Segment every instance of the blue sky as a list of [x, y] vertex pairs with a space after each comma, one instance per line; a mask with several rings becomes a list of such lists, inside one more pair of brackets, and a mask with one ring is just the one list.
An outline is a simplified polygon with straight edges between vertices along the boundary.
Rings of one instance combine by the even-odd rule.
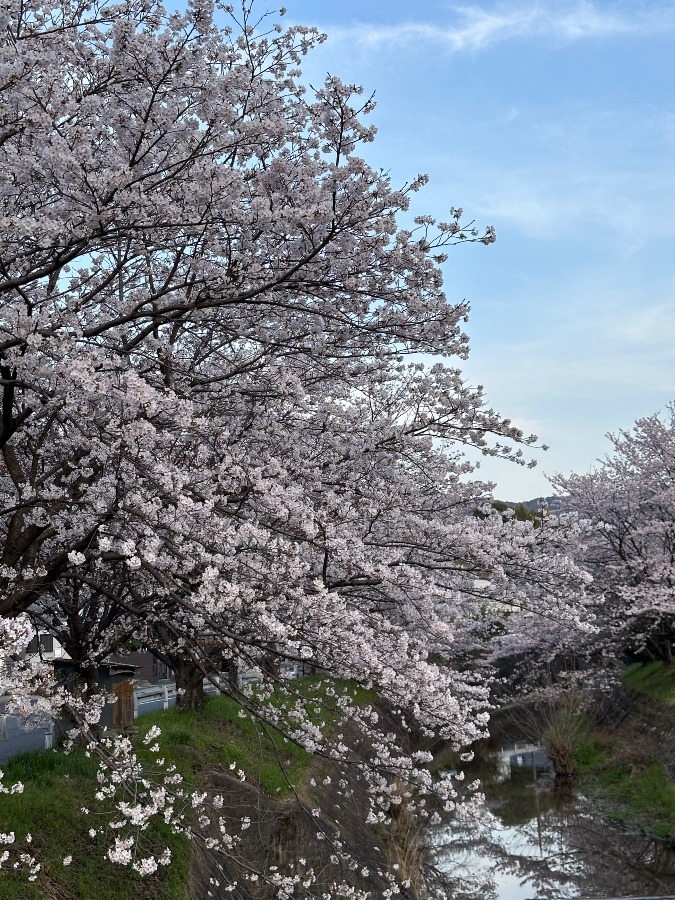
[[544, 474], [586, 470], [610, 448], [604, 436], [664, 407], [675, 395], [675, 95], [675, 2], [593, 2], [530, 0], [467, 3], [444, 0], [286, 0], [287, 21], [315, 24], [328, 33], [329, 39], [303, 65], [307, 80], [316, 84], [327, 70], [376, 92], [378, 137], [365, 153], [370, 163], [389, 170], [397, 183], [425, 171], [432, 181], [416, 200], [415, 213], [427, 212], [446, 219], [449, 206], [461, 206], [480, 228], [492, 223], [497, 229], [496, 245], [456, 248], [445, 266], [447, 295], [471, 301], [471, 360], [463, 367], [469, 381], [484, 384], [490, 404], [551, 446], [530, 472], [502, 462], [484, 461], [481, 475], [497, 482], [497, 497], [523, 500], [552, 492]]

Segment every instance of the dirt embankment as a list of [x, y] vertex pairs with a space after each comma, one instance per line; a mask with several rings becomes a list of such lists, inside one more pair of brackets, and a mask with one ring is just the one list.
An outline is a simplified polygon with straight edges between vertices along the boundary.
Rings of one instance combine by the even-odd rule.
[[[337, 882], [369, 892], [373, 898], [381, 897], [390, 883], [380, 873], [390, 871], [392, 864], [406, 858], [397, 842], [397, 828], [376, 829], [366, 823], [368, 800], [366, 786], [356, 766], [339, 765], [332, 760], [316, 757], [313, 761], [306, 786], [293, 798], [280, 800], [270, 796], [254, 785], [240, 782], [223, 771], [203, 772], [201, 782], [224, 797], [223, 813], [229, 833], [242, 835], [234, 855], [246, 864], [224, 863], [221, 854], [204, 852], [196, 844], [192, 854], [189, 889], [192, 900], [232, 896], [244, 900], [267, 900], [278, 896], [276, 889], [262, 878], [250, 879], [250, 874], [261, 873], [305, 874], [313, 870], [316, 880], [306, 897], [320, 897]], [[358, 751], [359, 736], [353, 726], [346, 725], [341, 729], [346, 741]], [[355, 865], [335, 864], [336, 846], [339, 842]], [[232, 877], [237, 879], [238, 889], [233, 894], [220, 892]], [[414, 898], [414, 894], [404, 892], [400, 896]]]
[[675, 779], [675, 705], [651, 699], [624, 686], [618, 686], [612, 693], [603, 698], [597, 705], [595, 723], [597, 728], [616, 733], [630, 740], [636, 751], [641, 749], [662, 763], [665, 771], [671, 779]]

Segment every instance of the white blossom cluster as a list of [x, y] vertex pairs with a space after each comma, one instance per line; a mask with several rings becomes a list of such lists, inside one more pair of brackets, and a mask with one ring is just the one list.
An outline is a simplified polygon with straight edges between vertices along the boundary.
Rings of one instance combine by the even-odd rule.
[[675, 635], [675, 409], [671, 403], [662, 414], [639, 419], [631, 428], [610, 436], [613, 451], [592, 472], [556, 478], [554, 484], [566, 497], [566, 502], [579, 516], [586, 529], [578, 551], [578, 560], [595, 576], [589, 591], [601, 636], [586, 650], [604, 659], [611, 658], [627, 648], [667, 662], [671, 662]]

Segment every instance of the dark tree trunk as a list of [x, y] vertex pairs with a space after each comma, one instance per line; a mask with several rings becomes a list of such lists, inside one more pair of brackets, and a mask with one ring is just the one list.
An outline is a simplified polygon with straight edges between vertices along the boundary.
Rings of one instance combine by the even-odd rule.
[[200, 711], [204, 709], [206, 701], [206, 697], [203, 686], [203, 671], [191, 659], [181, 658], [175, 658], [172, 667], [175, 674], [177, 693], [177, 706], [184, 710], [193, 710]]
[[265, 653], [260, 662], [260, 667], [263, 672], [264, 673], [273, 677], [278, 677], [280, 672], [280, 659], [278, 655], [271, 652]]
[[651, 661], [659, 661], [663, 662], [667, 665], [671, 665], [673, 661], [671, 637], [669, 633], [657, 635], [647, 641], [645, 649], [647, 655]]
[[228, 682], [233, 693], [237, 692], [239, 687], [239, 683], [238, 679], [239, 675], [239, 666], [232, 660], [230, 660], [228, 668]]

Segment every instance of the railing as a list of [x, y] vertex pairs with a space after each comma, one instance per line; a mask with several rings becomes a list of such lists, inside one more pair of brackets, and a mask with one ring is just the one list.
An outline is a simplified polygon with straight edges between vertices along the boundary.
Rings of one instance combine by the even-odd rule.
[[134, 695], [133, 699], [134, 709], [134, 719], [141, 715], [167, 709], [176, 705], [176, 686], [174, 682], [168, 682], [163, 684], [156, 684], [145, 686], [138, 686], [134, 688]]
[[0, 762], [6, 762], [19, 754], [36, 750], [52, 749], [54, 742], [55, 727], [53, 719], [43, 713], [36, 713], [32, 722], [27, 723], [28, 727], [22, 724], [19, 718], [5, 713], [7, 697], [2, 696], [0, 700]]
[[[55, 734], [55, 724], [52, 718], [43, 713], [37, 713], [31, 722], [22, 723], [19, 717], [5, 713], [8, 697], [2, 696], [0, 700], [0, 763], [5, 763], [21, 753], [39, 750], [50, 749], [54, 746]], [[134, 686], [133, 699], [134, 717], [172, 707], [176, 705], [176, 686], [174, 682], [142, 686]], [[217, 689], [212, 685], [205, 685], [205, 692], [210, 693], [217, 693]]]
[[[24, 726], [17, 716], [5, 713], [8, 698], [0, 695], [0, 763], [6, 762], [21, 753], [52, 748], [55, 740], [55, 722], [44, 714], [36, 714], [42, 717]], [[133, 696], [133, 717], [168, 709], [176, 705], [176, 682], [168, 681], [145, 685], [134, 685]], [[239, 687], [246, 687], [256, 683], [259, 679], [253, 670], [241, 670], [238, 677]], [[303, 674], [301, 667], [291, 663], [282, 663], [282, 673], [288, 677], [296, 677]], [[218, 688], [205, 678], [204, 685], [204, 692], [210, 695], [219, 694]]]
[[[167, 709], [176, 706], [177, 693], [175, 682], [167, 681], [168, 682], [134, 687], [134, 718], [149, 713]], [[220, 692], [217, 687], [205, 678], [204, 683], [204, 692], [208, 695], [216, 695]]]

